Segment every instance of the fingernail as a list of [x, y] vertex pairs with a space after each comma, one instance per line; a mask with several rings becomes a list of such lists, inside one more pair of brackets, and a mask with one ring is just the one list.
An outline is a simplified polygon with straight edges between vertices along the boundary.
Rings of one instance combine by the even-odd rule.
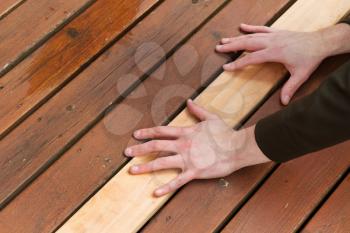
[[223, 65], [223, 67], [226, 71], [226, 69], [230, 69], [230, 70], [234, 68], [234, 65], [230, 64], [227, 64]]
[[124, 153], [125, 155], [130, 157], [131, 155], [132, 157], [132, 152], [131, 148], [127, 148]]
[[283, 104], [287, 105], [288, 104], [290, 100], [290, 96], [288, 95], [286, 95], [282, 97], [282, 100]]
[[138, 129], [137, 132], [136, 130], [133, 134], [133, 136], [136, 138], [140, 137], [141, 133]]
[[224, 46], [221, 45], [216, 45], [216, 49], [220, 49]]
[[139, 171], [139, 167], [136, 165], [135, 165], [131, 167], [130, 170], [132, 173], [135, 173]]
[[186, 100], [189, 102], [187, 103], [193, 103], [193, 100], [191, 99]]
[[223, 38], [222, 41], [222, 43], [227, 43], [231, 40], [228, 38]]
[[164, 191], [163, 189], [157, 189], [155, 192], [156, 197], [157, 196], [159, 196], [163, 195]]

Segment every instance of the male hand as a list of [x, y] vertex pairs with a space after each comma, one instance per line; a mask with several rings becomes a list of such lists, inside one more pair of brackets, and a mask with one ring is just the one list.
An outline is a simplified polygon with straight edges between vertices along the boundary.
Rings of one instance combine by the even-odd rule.
[[290, 78], [283, 87], [281, 93], [281, 103], [287, 105], [298, 88], [308, 79], [312, 72], [316, 69], [323, 59], [329, 55], [329, 45], [326, 45], [323, 37], [321, 31], [311, 32], [295, 32], [275, 29], [264, 26], [257, 26], [241, 24], [241, 31], [253, 33], [232, 38], [223, 38], [220, 45], [217, 45], [216, 50], [219, 52], [231, 52], [243, 50], [251, 52], [233, 62], [223, 65], [224, 70], [232, 71], [249, 65], [267, 62], [275, 62], [282, 63], [290, 73]]
[[200, 123], [190, 127], [178, 127], [160, 126], [152, 128], [138, 130], [134, 132], [135, 139], [155, 139], [139, 145], [131, 146], [125, 150], [125, 154], [132, 157], [137, 156], [141, 156], [156, 152], [166, 152], [171, 153], [164, 157], [164, 153], [159, 153], [159, 157], [152, 161], [145, 164], [133, 166], [129, 169], [131, 174], [141, 174], [166, 169], [180, 169], [181, 173], [173, 180], [166, 184], [158, 188], [155, 192], [155, 196], [162, 196], [179, 188], [193, 179], [204, 179], [221, 177], [226, 176], [243, 167], [265, 162], [270, 161], [260, 150], [255, 142], [254, 131], [254, 127], [238, 131], [235, 131], [230, 127], [218, 116], [205, 110], [192, 102], [188, 101], [187, 105], [189, 112], [199, 119]]

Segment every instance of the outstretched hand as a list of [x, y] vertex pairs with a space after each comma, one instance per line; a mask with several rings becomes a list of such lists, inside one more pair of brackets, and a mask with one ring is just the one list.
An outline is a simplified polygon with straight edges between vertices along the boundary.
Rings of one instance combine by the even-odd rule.
[[226, 176], [243, 167], [269, 161], [269, 160], [260, 150], [255, 142], [254, 131], [254, 126], [240, 131], [235, 131], [230, 127], [218, 116], [203, 109], [189, 100], [187, 103], [187, 107], [190, 113], [200, 120], [199, 124], [189, 127], [180, 127], [160, 126], [152, 128], [138, 130], [134, 132], [135, 139], [154, 139], [145, 143], [129, 147], [125, 151], [125, 155], [132, 157], [137, 156], [141, 156], [156, 152], [166, 152], [169, 154], [159, 153], [159, 157], [152, 161], [147, 163], [133, 166], [129, 169], [131, 174], [141, 174], [166, 169], [180, 169], [181, 173], [173, 180], [157, 189], [154, 194], [158, 197], [174, 191], [190, 181], [194, 179], [204, 179], [221, 177]]
[[224, 65], [223, 69], [230, 71], [243, 68], [244, 66], [268, 62], [275, 62], [282, 63], [291, 74], [290, 78], [283, 87], [281, 93], [281, 103], [287, 105], [298, 88], [308, 79], [312, 72], [316, 69], [323, 59], [329, 55], [321, 32], [295, 32], [275, 29], [264, 26], [257, 26], [241, 24], [241, 30], [250, 34], [240, 36], [232, 38], [223, 38], [220, 45], [217, 45], [216, 50], [219, 52], [231, 52], [244, 50], [245, 51], [251, 52], [233, 62]]

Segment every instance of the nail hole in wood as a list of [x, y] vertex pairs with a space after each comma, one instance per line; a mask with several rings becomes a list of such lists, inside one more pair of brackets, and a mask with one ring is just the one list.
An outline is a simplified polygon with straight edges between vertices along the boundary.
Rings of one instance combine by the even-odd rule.
[[79, 33], [76, 29], [72, 28], [70, 28], [67, 30], [67, 34], [72, 38], [76, 38], [79, 34]]

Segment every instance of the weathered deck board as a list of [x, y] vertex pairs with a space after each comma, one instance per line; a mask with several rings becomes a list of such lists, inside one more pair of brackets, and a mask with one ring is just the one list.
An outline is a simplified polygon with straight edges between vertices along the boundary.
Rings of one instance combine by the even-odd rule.
[[347, 154], [350, 148], [350, 143], [345, 143], [318, 153], [314, 153], [309, 156], [298, 159], [282, 165], [276, 170], [263, 186], [239, 212], [232, 220], [223, 231], [224, 233], [235, 232], [260, 232], [264, 233], [277, 232], [281, 233], [286, 232], [293, 232], [297, 230], [321, 200], [328, 191], [337, 181], [350, 165], [350, 158]]
[[[165, 171], [137, 176], [130, 176], [127, 171], [133, 164], [148, 161], [153, 157], [144, 157], [142, 158], [134, 158], [76, 213], [58, 232], [106, 232], [118, 230], [124, 232], [133, 232], [138, 230], [164, 203], [171, 195], [167, 195], [161, 198], [154, 198], [152, 194], [155, 188], [161, 183], [167, 182], [172, 179], [177, 175], [176, 171]], [[222, 110], [235, 111], [239, 107], [239, 111], [225, 119], [228, 124], [233, 125], [237, 124], [244, 116], [252, 110], [256, 105], [277, 82], [286, 71], [278, 64], [265, 64], [257, 66], [251, 67], [232, 73], [225, 72], [216, 79], [196, 100], [200, 105], [212, 110], [218, 109]], [[288, 10], [274, 25], [280, 28], [309, 31], [334, 24], [337, 21], [347, 12], [350, 7], [350, 1], [341, 1], [337, 2], [331, 1], [318, 2], [314, 1], [312, 5], [309, 1], [299, 1]], [[185, 110], [169, 124], [173, 126], [184, 126], [193, 124], [195, 122]], [[310, 9], [310, 6], [317, 6], [317, 11]], [[237, 106], [238, 101], [243, 101], [242, 105]], [[317, 20], [319, 16], [323, 16], [322, 20]], [[310, 24], [305, 25], [306, 20]], [[236, 92], [240, 93], [239, 97]]]
[[350, 232], [350, 179], [350, 175], [347, 176], [340, 185], [329, 198], [302, 231], [302, 232], [306, 233], [317, 232], [328, 232], [337, 233]]
[[47, 37], [55, 32], [63, 24], [73, 18], [92, 3], [95, 0], [72, 0], [68, 1], [52, 0], [27, 0], [13, 12], [0, 21], [0, 72], [0, 76], [18, 62], [39, 46], [41, 41], [44, 41]]
[[[220, 226], [223, 220], [238, 208], [245, 199], [248, 194], [257, 186], [263, 177], [271, 171], [273, 164], [268, 164], [256, 166], [243, 169], [227, 177], [223, 180], [219, 179], [204, 181], [197, 181], [190, 184], [174, 196], [169, 203], [161, 209], [142, 231], [145, 232], [165, 232], [171, 229], [175, 232], [203, 232], [209, 229], [213, 230]], [[312, 82], [308, 82], [296, 95], [296, 100], [312, 92], [328, 74], [350, 57], [350, 56], [329, 60], [319, 68], [311, 78]], [[277, 92], [258, 110], [245, 125], [251, 125], [255, 123], [260, 119], [282, 108], [279, 99], [279, 92]], [[242, 232], [261, 232], [260, 229], [250, 229]], [[281, 189], [275, 186], [270, 192], [276, 192]], [[294, 170], [290, 169], [291, 172], [297, 174], [300, 170], [293, 168]], [[266, 232], [274, 232], [272, 230], [265, 225]], [[234, 229], [228, 228], [228, 232], [234, 232], [239, 229]], [[254, 226], [256, 222], [249, 220], [249, 224]], [[280, 178], [282, 183], [286, 180], [284, 177]], [[278, 214], [274, 213], [275, 217], [280, 218]], [[294, 193], [302, 192], [304, 190], [298, 190]], [[254, 209], [249, 213], [253, 216]], [[266, 224], [273, 224], [269, 220]], [[325, 159], [330, 159], [328, 154]], [[268, 200], [273, 204], [274, 200]], [[316, 169], [321, 166], [315, 166]], [[268, 206], [266, 209], [271, 210]], [[315, 173], [320, 175], [320, 172]], [[288, 213], [292, 214], [293, 211]]]
[[[237, 29], [241, 20], [248, 23], [259, 24], [264, 24], [280, 9], [289, 1], [283, 0], [274, 0], [264, 1], [264, 4], [258, 4], [252, 0], [238, 0], [229, 4], [190, 39], [181, 49], [177, 51], [171, 59], [166, 62], [166, 74], [163, 80], [149, 79], [136, 89], [136, 93], [146, 90], [147, 96], [134, 99], [129, 98], [122, 102], [123, 106], [131, 106], [137, 112], [126, 117], [130, 110], [123, 113], [127, 109], [118, 106], [111, 114], [112, 116], [108, 122], [114, 122], [114, 127], [131, 124], [130, 129], [121, 135], [114, 135], [108, 132], [105, 126], [105, 120], [99, 123], [86, 135], [6, 207], [0, 214], [0, 219], [4, 219], [4, 223], [0, 227], [11, 230], [15, 229], [20, 232], [30, 232], [37, 227], [43, 232], [50, 231], [56, 227], [68, 216], [102, 184], [116, 171], [122, 162], [126, 161], [121, 153], [131, 138], [131, 131], [135, 128], [148, 127], [165, 120], [168, 114], [162, 115], [154, 123], [150, 110], [155, 95], [161, 88], [172, 86], [168, 94], [179, 95], [179, 98], [170, 99], [164, 106], [166, 113], [173, 113], [181, 104], [184, 98], [189, 97], [194, 90], [216, 73], [221, 66], [229, 58], [215, 53], [213, 48], [221, 36], [237, 35], [239, 33]], [[187, 69], [189, 52], [193, 51], [191, 47], [198, 52], [198, 62]], [[177, 67], [182, 67], [183, 70], [189, 70], [183, 76], [178, 73]], [[143, 113], [142, 119], [138, 122], [138, 113]], [[24, 204], [29, 200], [33, 204], [29, 207]], [[16, 228], [11, 224], [5, 224], [17, 221]], [[177, 64], [174, 63], [173, 57], [177, 57]], [[49, 202], [53, 198], [58, 202]], [[36, 222], [43, 222], [39, 227]], [[174, 2], [178, 7], [182, 5]], [[156, 11], [153, 17], [157, 17]], [[202, 70], [204, 64], [206, 69]], [[211, 62], [207, 62], [209, 57]]]
[[[83, 134], [101, 117], [112, 102], [123, 98], [122, 93], [144, 74], [138, 70], [140, 66], [145, 69], [149, 69], [158, 63], [163, 61], [163, 57], [159, 56], [163, 49], [167, 54], [172, 50], [197, 28], [209, 15], [223, 4], [224, 0], [217, 0], [208, 2], [202, 1], [195, 4], [186, 0], [166, 1], [158, 7], [155, 12], [147, 17], [100, 57], [56, 95], [2, 140], [0, 144], [1, 157], [0, 164], [4, 164], [0, 172], [0, 181], [2, 185], [0, 189], [0, 199], [2, 204], [25, 186], [27, 182], [35, 177], [58, 157], [62, 151]], [[163, 47], [147, 48], [143, 52], [147, 55], [137, 67], [135, 63], [134, 54], [138, 47], [150, 41]], [[130, 78], [129, 74], [135, 75], [136, 79]]]
[[0, 139], [35, 109], [64, 85], [83, 67], [108, 44], [116, 38], [127, 28], [135, 23], [135, 21], [159, 1], [157, 0], [123, 0], [119, 1], [111, 0], [99, 0], [88, 9], [67, 25], [37, 50], [3, 77], [0, 80], [1, 91], [0, 89]]
[[26, 0], [1, 0], [0, 3], [0, 20], [7, 14], [17, 6]]

